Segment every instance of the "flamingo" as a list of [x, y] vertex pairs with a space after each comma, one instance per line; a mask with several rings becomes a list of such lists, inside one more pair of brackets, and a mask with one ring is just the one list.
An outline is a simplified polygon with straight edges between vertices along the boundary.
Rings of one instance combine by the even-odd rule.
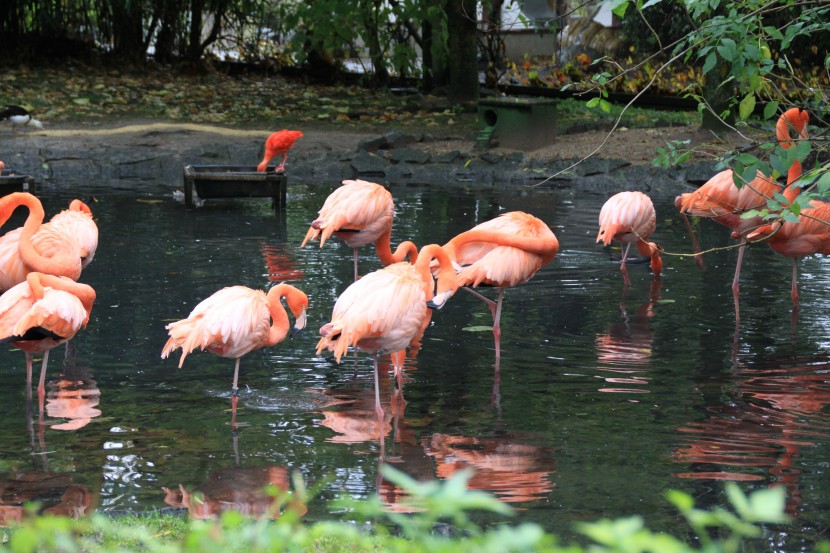
[[181, 348], [182, 354], [178, 365], [180, 369], [187, 355], [198, 347], [225, 358], [236, 359], [232, 387], [232, 410], [235, 416], [238, 397], [238, 377], [241, 357], [254, 350], [274, 346], [284, 340], [289, 335], [289, 318], [280, 300], [284, 297], [295, 319], [292, 336], [304, 328], [307, 320], [308, 298], [304, 292], [286, 283], [281, 283], [271, 288], [268, 293], [243, 286], [232, 286], [223, 288], [201, 302], [195, 307], [187, 318], [166, 325], [170, 337], [162, 349], [161, 357], [166, 359], [173, 350]]
[[293, 147], [296, 140], [304, 136], [301, 131], [289, 130], [284, 129], [273, 133], [266, 139], [264, 157], [257, 167], [257, 172], [266, 172], [268, 163], [276, 156], [281, 155], [282, 157], [281, 163], [275, 169], [275, 173], [284, 172], [287, 159], [287, 152]]
[[656, 227], [656, 213], [651, 199], [644, 193], [637, 191], [627, 191], [616, 194], [608, 199], [601, 209], [599, 217], [599, 230], [596, 241], [602, 241], [606, 247], [614, 240], [626, 245], [622, 258], [620, 268], [624, 276], [624, 282], [627, 287], [630, 283], [625, 264], [631, 244], [635, 243], [640, 254], [650, 258], [650, 267], [654, 275], [659, 275], [662, 270], [662, 261], [659, 254], [660, 247], [649, 239]]
[[27, 368], [27, 384], [31, 385], [32, 369], [32, 353], [44, 353], [38, 389], [41, 400], [45, 397], [45, 376], [50, 350], [74, 337], [78, 331], [87, 325], [96, 294], [93, 288], [66, 277], [30, 272], [24, 281], [14, 286], [0, 296], [0, 342], [12, 344], [25, 352]]
[[[780, 191], [779, 185], [758, 171], [756, 178], [739, 189], [734, 183], [732, 170], [728, 169], [718, 173], [696, 190], [676, 197], [675, 204], [689, 227], [686, 214], [709, 218], [732, 230], [732, 236], [741, 240], [732, 288], [735, 300], [736, 320], [739, 315], [738, 307], [739, 283], [740, 272], [744, 250], [747, 242], [746, 233], [763, 222], [759, 217], [743, 218], [742, 214], [749, 210], [765, 206], [767, 200]], [[806, 128], [809, 118], [808, 113], [798, 108], [791, 108], [781, 115], [776, 124], [776, 135], [781, 147], [787, 149], [793, 145], [790, 129], [794, 129], [801, 139], [807, 137]], [[796, 160], [789, 169], [787, 183], [792, 183], [800, 177], [802, 170], [801, 163]]]
[[80, 248], [80, 253], [82, 269], [86, 268], [93, 260], [98, 244], [98, 228], [93, 218], [92, 212], [89, 206], [79, 199], [73, 199], [70, 203], [68, 209], [62, 210], [51, 218], [48, 225], [56, 228], [65, 234], [75, 238]]
[[[29, 214], [23, 226], [6, 233], [0, 240], [0, 290], [6, 290], [25, 280], [27, 274], [32, 271], [78, 279], [85, 264], [91, 261], [97, 242], [97, 226], [94, 230], [95, 246], [87, 237], [93, 232], [81, 232], [80, 228], [94, 226], [91, 216], [78, 214], [55, 215], [59, 220], [58, 224], [43, 224], [44, 212], [41, 202], [34, 196], [28, 193], [16, 192], [0, 198], [0, 226], [7, 221], [17, 207], [24, 206], [29, 210]], [[82, 210], [82, 202], [78, 201], [67, 211]], [[83, 217], [89, 221], [68, 223], [69, 218], [74, 220], [76, 216]], [[79, 240], [85, 240], [85, 247], [80, 244]]]
[[394, 205], [391, 193], [379, 184], [357, 179], [359, 180], [344, 180], [341, 186], [328, 196], [318, 214], [318, 218], [313, 221], [301, 245], [303, 248], [310, 240], [320, 238], [320, 248], [333, 233], [354, 250], [354, 280], [358, 280], [358, 248], [373, 243], [381, 262], [386, 266], [402, 261], [408, 257], [412, 260], [417, 256], [417, 248], [413, 242], [406, 241], [398, 245], [395, 251], [391, 251], [391, 233], [394, 210]]
[[[332, 351], [338, 363], [351, 346], [373, 355], [374, 374], [375, 410], [379, 425], [383, 429], [384, 413], [380, 403], [378, 360], [380, 354], [398, 352], [406, 348], [422, 329], [429, 307], [441, 308], [456, 291], [458, 287], [451, 260], [443, 248], [435, 243], [422, 248], [414, 264], [399, 262], [368, 274], [350, 285], [339, 297], [334, 305], [331, 320], [320, 328], [321, 337], [317, 345], [317, 355], [324, 350]], [[435, 259], [438, 263], [437, 293], [430, 269], [430, 264]], [[383, 457], [383, 435], [381, 432], [381, 457]]]
[[[802, 209], [798, 217], [798, 222], [780, 222], [764, 225], [747, 235], [747, 239], [751, 242], [766, 240], [767, 244], [777, 253], [793, 259], [793, 264], [791, 290], [794, 311], [798, 311], [798, 297], [797, 272], [798, 262], [801, 258], [815, 254], [830, 255], [830, 202], [814, 200], [808, 203], [808, 207]], [[791, 191], [794, 187], [788, 187], [784, 194], [788, 201], [792, 201], [797, 194], [797, 190]]]
[[[554, 234], [543, 221], [527, 213], [517, 211], [505, 213], [494, 219], [485, 222], [452, 238], [444, 247], [455, 265], [460, 267], [458, 274], [458, 285], [483, 300], [488, 306], [493, 317], [493, 330], [496, 358], [500, 359], [500, 319], [505, 288], [512, 287], [530, 280], [543, 266], [551, 262], [559, 251], [559, 243]], [[481, 284], [498, 287], [498, 298], [495, 302], [468, 288], [469, 286], [476, 287]]]

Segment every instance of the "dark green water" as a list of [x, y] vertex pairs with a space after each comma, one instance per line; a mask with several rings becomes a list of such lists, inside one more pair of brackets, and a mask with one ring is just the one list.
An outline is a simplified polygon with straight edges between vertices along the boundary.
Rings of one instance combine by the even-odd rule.
[[[641, 514], [652, 528], [684, 533], [685, 527], [662, 495], [672, 487], [692, 493], [701, 506], [725, 505], [722, 479], [739, 480], [745, 489], [786, 485], [793, 526], [769, 529], [768, 548], [788, 552], [804, 547], [827, 526], [830, 504], [826, 470], [830, 437], [830, 323], [823, 300], [830, 294], [830, 267], [823, 258], [801, 262], [802, 309], [793, 323], [789, 291], [790, 264], [762, 246], [747, 252], [742, 279], [742, 322], [736, 334], [730, 286], [737, 252], [709, 254], [705, 273], [688, 258], [666, 256], [663, 279], [653, 280], [645, 265], [630, 266], [631, 286], [624, 298], [621, 273], [595, 241], [597, 213], [607, 196], [564, 191], [504, 192], [446, 187], [393, 187], [397, 207], [393, 243], [410, 238], [420, 245], [438, 242], [507, 210], [524, 210], [544, 219], [560, 240], [561, 253], [529, 283], [506, 292], [499, 382], [495, 382], [492, 334], [472, 331], [491, 322], [484, 304], [462, 292], [434, 316], [418, 354], [407, 361], [404, 405], [391, 410], [392, 376], [381, 383], [389, 421], [386, 449], [395, 466], [421, 479], [444, 477], [467, 465], [478, 469], [472, 486], [490, 491], [519, 508], [518, 517], [567, 535], [576, 521]], [[64, 347], [53, 350], [47, 380], [50, 397], [41, 421], [36, 404], [27, 410], [24, 355], [6, 345], [0, 353], [0, 478], [21, 497], [41, 499], [47, 505], [76, 503], [107, 512], [166, 507], [163, 487], [212, 490], [233, 481], [237, 500], [261, 486], [263, 470], [299, 472], [310, 485], [327, 482], [309, 509], [310, 520], [331, 516], [326, 502], [343, 493], [364, 497], [379, 492], [393, 504], [400, 494], [377, 478], [379, 448], [373, 414], [371, 359], [362, 354], [338, 364], [314, 353], [318, 328], [329, 319], [335, 299], [352, 279], [351, 250], [337, 240], [300, 249], [299, 242], [331, 188], [292, 185], [287, 213], [277, 220], [265, 200], [213, 201], [193, 213], [171, 200], [169, 186], [151, 185], [141, 191], [93, 186], [75, 194], [99, 197], [93, 208], [102, 238], [97, 255], [81, 278], [99, 294], [88, 327], [72, 341], [76, 356], [64, 362]], [[252, 353], [241, 361], [238, 435], [231, 432], [229, 407], [233, 361], [197, 351], [177, 370], [178, 358], [160, 360], [167, 322], [186, 316], [198, 302], [223, 286], [238, 284], [261, 288], [286, 279], [308, 292], [310, 303], [308, 330], [272, 349]], [[690, 251], [682, 224], [667, 197], [659, 201], [656, 239], [669, 253]], [[725, 229], [705, 220], [699, 224], [704, 247], [730, 244]], [[60, 188], [42, 194], [49, 215], [66, 206], [74, 193]], [[61, 386], [78, 392], [74, 403], [54, 399], [63, 373], [75, 384]], [[368, 247], [361, 252], [361, 273], [380, 267]], [[66, 430], [68, 407], [87, 414]]]

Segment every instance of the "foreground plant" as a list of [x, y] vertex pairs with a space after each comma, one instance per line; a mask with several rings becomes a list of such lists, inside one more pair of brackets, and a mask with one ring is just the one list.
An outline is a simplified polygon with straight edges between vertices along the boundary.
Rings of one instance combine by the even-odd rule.
[[[676, 537], [648, 530], [640, 516], [580, 524], [577, 530], [592, 541], [587, 547], [559, 545], [555, 536], [545, 532], [538, 524], [524, 523], [514, 526], [499, 524], [483, 528], [472, 520], [471, 511], [482, 511], [503, 517], [510, 515], [513, 509], [488, 494], [466, 488], [472, 472], [462, 470], [446, 481], [421, 483], [386, 465], [382, 473], [388, 481], [403, 490], [411, 514], [392, 512], [376, 498], [369, 500], [340, 499], [335, 505], [345, 518], [352, 517], [363, 524], [348, 521], [303, 523], [299, 512], [290, 506], [308, 498], [302, 482], [295, 482], [295, 492], [276, 497], [273, 516], [253, 521], [235, 512], [226, 512], [217, 520], [188, 522], [176, 517], [158, 515], [110, 518], [100, 514], [77, 520], [47, 516], [28, 518], [1, 536], [0, 552], [27, 553], [36, 551], [101, 552], [128, 551], [200, 553], [242, 551], [249, 553], [271, 551], [363, 552], [376, 551], [448, 553], [457, 551], [478, 552], [536, 551], [545, 553], [616, 552], [658, 551], [662, 553], [722, 552], [733, 553], [747, 546], [747, 540], [763, 536], [762, 524], [784, 524], [785, 491], [783, 487], [758, 490], [746, 496], [734, 482], [726, 485], [726, 493], [733, 510], [718, 507], [711, 510], [696, 509], [691, 495], [671, 490], [666, 496], [687, 521], [696, 538], [696, 546]], [[821, 551], [830, 550], [830, 544], [820, 544]]]

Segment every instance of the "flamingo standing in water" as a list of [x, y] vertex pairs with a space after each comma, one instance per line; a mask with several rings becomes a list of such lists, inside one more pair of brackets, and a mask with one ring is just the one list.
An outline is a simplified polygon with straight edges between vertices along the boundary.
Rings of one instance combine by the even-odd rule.
[[17, 207], [25, 206], [30, 212], [23, 226], [8, 232], [0, 238], [0, 290], [6, 290], [25, 280], [27, 274], [32, 271], [78, 279], [84, 266], [90, 262], [97, 246], [97, 229], [87, 206], [78, 200], [73, 201], [69, 209], [56, 215], [57, 223], [43, 224], [44, 212], [41, 202], [31, 194], [17, 192], [0, 198], [0, 226], [7, 221]]
[[[756, 178], [739, 189], [734, 183], [732, 169], [727, 169], [717, 174], [696, 190], [676, 197], [675, 204], [690, 230], [686, 214], [708, 218], [732, 230], [732, 237], [741, 239], [732, 289], [735, 301], [736, 319], [740, 317], [738, 300], [740, 270], [747, 240], [746, 233], [762, 224], [761, 217], [743, 218], [742, 214], [750, 210], [766, 206], [767, 200], [780, 191], [781, 187], [758, 171]], [[781, 115], [776, 124], [776, 135], [781, 147], [787, 149], [793, 145], [791, 129], [794, 129], [800, 138], [807, 138], [806, 128], [809, 118], [808, 113], [798, 108], [791, 108]], [[787, 183], [793, 183], [801, 176], [802, 168], [801, 163], [795, 160], [789, 169]]]
[[275, 173], [284, 172], [289, 150], [294, 146], [296, 140], [304, 136], [301, 131], [289, 130], [284, 129], [273, 133], [266, 139], [264, 157], [257, 167], [257, 172], [266, 172], [268, 163], [275, 157], [279, 155], [282, 156], [281, 163], [275, 167]]
[[[527, 213], [515, 211], [502, 214], [454, 237], [444, 247], [453, 262], [460, 267], [457, 284], [486, 302], [492, 314], [496, 357], [500, 359], [500, 319], [502, 308], [504, 289], [526, 282], [536, 274], [540, 268], [552, 261], [558, 252], [559, 244], [554, 234], [543, 221]], [[498, 298], [495, 302], [466, 287], [477, 287], [481, 284], [498, 287]]]
[[656, 229], [656, 213], [651, 199], [644, 193], [637, 191], [627, 191], [616, 194], [608, 199], [601, 209], [599, 217], [599, 230], [596, 241], [602, 241], [606, 247], [614, 240], [626, 245], [622, 257], [620, 268], [623, 273], [625, 285], [630, 285], [626, 267], [626, 261], [631, 244], [635, 243], [638, 250], [641, 254], [650, 258], [650, 267], [654, 275], [659, 275], [662, 270], [662, 261], [659, 254], [660, 247], [655, 242], [649, 242], [650, 237]]
[[43, 353], [43, 358], [38, 390], [41, 401], [45, 395], [45, 375], [50, 350], [70, 339], [87, 324], [96, 295], [94, 289], [85, 284], [75, 282], [70, 278], [30, 272], [24, 281], [14, 286], [0, 296], [0, 343], [11, 343], [26, 353], [27, 373], [27, 384], [31, 383], [33, 353]]
[[[802, 209], [798, 217], [798, 222], [777, 222], [765, 225], [748, 234], [747, 238], [751, 242], [766, 240], [767, 244], [776, 252], [786, 257], [791, 257], [793, 261], [791, 292], [794, 310], [798, 311], [798, 300], [797, 269], [799, 259], [814, 254], [830, 255], [830, 202], [817, 200], [812, 200], [807, 207]], [[798, 187], [790, 186], [785, 190], [784, 195], [788, 202], [792, 202], [799, 193]]]
[[343, 240], [354, 252], [354, 280], [358, 280], [358, 247], [374, 243], [381, 262], [385, 265], [401, 262], [409, 256], [410, 260], [417, 256], [417, 248], [413, 242], [406, 241], [398, 245], [395, 252], [391, 252], [391, 232], [394, 213], [394, 205], [391, 193], [381, 185], [363, 180], [344, 180], [341, 186], [328, 196], [318, 214], [318, 218], [313, 221], [300, 247], [304, 247], [309, 240], [320, 238], [320, 248], [332, 234]]
[[[423, 322], [427, 316], [429, 307], [441, 308], [458, 288], [454, 269], [450, 258], [441, 246], [432, 243], [421, 250], [414, 265], [406, 262], [396, 263], [368, 274], [350, 285], [338, 298], [333, 309], [331, 321], [322, 326], [320, 330], [321, 337], [317, 345], [317, 353], [327, 350], [332, 351], [338, 363], [351, 346], [372, 354], [374, 362], [375, 409], [379, 425], [383, 427], [384, 414], [380, 403], [378, 361], [379, 354], [398, 352], [406, 348], [423, 329]], [[434, 259], [438, 262], [437, 293], [429, 265]], [[383, 457], [384, 445], [381, 437], [381, 457]]]
[[306, 327], [308, 297], [304, 292], [288, 284], [282, 283], [271, 288], [267, 293], [242, 286], [234, 286], [222, 288], [198, 304], [187, 318], [166, 325], [170, 337], [162, 349], [161, 357], [165, 358], [177, 348], [183, 351], [178, 365], [180, 369], [187, 355], [198, 347], [223, 357], [235, 359], [235, 365], [232, 388], [232, 410], [235, 416], [238, 397], [238, 376], [241, 357], [254, 350], [274, 346], [285, 339], [289, 332], [289, 318], [280, 300], [284, 297], [295, 319], [292, 335]]

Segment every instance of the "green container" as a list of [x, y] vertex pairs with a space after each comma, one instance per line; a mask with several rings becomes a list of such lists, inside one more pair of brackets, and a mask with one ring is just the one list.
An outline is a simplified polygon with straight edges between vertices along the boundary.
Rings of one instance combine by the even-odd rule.
[[533, 150], [553, 143], [555, 139], [556, 109], [556, 101], [551, 99], [507, 97], [503, 98], [483, 99], [478, 102], [479, 121], [481, 130], [477, 141], [480, 148], [497, 146], [527, 151]]

